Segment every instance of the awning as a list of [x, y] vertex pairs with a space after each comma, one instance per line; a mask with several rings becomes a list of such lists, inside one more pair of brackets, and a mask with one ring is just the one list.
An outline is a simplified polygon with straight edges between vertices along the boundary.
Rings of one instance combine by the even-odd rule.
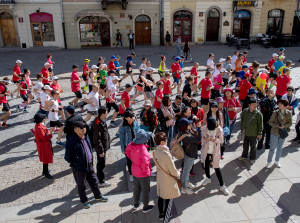
[[85, 10], [78, 12], [75, 16], [75, 20], [78, 20], [76, 19], [88, 16], [96, 16], [112, 19], [112, 18], [109, 14], [105, 12], [100, 10], [101, 9], [95, 10], [91, 9], [89, 10]]

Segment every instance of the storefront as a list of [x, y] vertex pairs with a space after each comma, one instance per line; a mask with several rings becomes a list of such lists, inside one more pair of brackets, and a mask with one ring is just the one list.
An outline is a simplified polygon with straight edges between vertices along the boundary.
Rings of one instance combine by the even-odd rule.
[[284, 11], [280, 9], [275, 9], [268, 11], [268, 16], [267, 27], [266, 34], [271, 35], [280, 35], [282, 32], [283, 23], [284, 15]]
[[178, 10], [180, 11], [176, 11], [173, 16], [173, 41], [176, 41], [179, 36], [181, 36], [181, 40], [184, 41], [188, 40], [191, 41], [192, 41], [192, 35], [193, 19], [193, 15], [191, 11], [185, 10]]
[[249, 38], [250, 34], [251, 20], [251, 12], [247, 10], [239, 10], [234, 13], [233, 30], [232, 34], [237, 37], [240, 38]]

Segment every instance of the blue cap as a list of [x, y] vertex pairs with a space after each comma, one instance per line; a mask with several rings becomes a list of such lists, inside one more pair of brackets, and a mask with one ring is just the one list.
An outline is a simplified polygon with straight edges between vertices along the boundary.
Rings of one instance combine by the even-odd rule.
[[191, 120], [186, 119], [188, 118], [183, 118], [179, 120], [178, 125], [180, 128], [182, 126], [191, 124], [193, 121]]
[[111, 56], [111, 59], [117, 59], [116, 56], [112, 55], [114, 56]]
[[183, 58], [179, 57], [177, 57], [176, 56], [175, 61], [181, 60]]
[[248, 92], [248, 95], [255, 94], [257, 94], [259, 92], [257, 91], [253, 88], [250, 88]]
[[280, 51], [284, 51], [286, 49], [282, 47], [281, 46]]
[[244, 65], [243, 64], [242, 69], [246, 68], [250, 68], [249, 67], [248, 65]]

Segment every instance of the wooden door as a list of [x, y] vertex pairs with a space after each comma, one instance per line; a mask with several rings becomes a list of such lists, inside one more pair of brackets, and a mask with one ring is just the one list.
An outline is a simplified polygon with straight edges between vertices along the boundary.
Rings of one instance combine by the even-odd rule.
[[100, 27], [101, 27], [100, 29], [101, 43], [102, 46], [110, 46], [111, 42], [110, 44], [110, 24], [108, 23], [100, 23]]
[[135, 41], [137, 45], [151, 45], [151, 21], [147, 22], [136, 22], [135, 25]]
[[43, 44], [42, 31], [42, 27], [41, 23], [31, 23], [32, 34], [33, 44], [35, 46], [42, 46]]
[[208, 17], [207, 20], [207, 28], [206, 37], [206, 41], [218, 41], [219, 35], [219, 18], [217, 17]]
[[17, 46], [16, 31], [15, 32], [14, 20], [12, 19], [0, 19], [0, 25], [3, 39], [4, 45], [5, 46]]

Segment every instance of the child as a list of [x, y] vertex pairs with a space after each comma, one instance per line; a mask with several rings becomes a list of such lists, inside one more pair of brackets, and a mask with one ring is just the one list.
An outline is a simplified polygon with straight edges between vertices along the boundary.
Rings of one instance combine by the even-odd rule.
[[142, 58], [142, 62], [140, 66], [139, 67], [140, 72], [144, 77], [146, 74], [146, 69], [147, 71], [146, 67], [147, 68], [146, 62], [147, 64], [147, 59], [146, 58]]
[[238, 85], [238, 88], [236, 90], [240, 92], [238, 92], [239, 94], [239, 99], [242, 104], [245, 100], [248, 94], [249, 89], [252, 87], [250, 82], [252, 75], [248, 73], [247, 72], [244, 76], [244, 80], [240, 81]]
[[191, 70], [191, 76], [193, 76], [193, 81], [194, 79], [192, 86], [192, 91], [194, 92], [193, 96], [196, 96], [197, 92], [197, 86], [198, 76], [198, 72], [197, 70], [199, 66], [199, 63], [195, 62], [194, 65]]
[[[99, 72], [100, 76], [100, 94], [103, 95], [104, 91], [106, 88], [107, 84], [111, 84], [112, 83], [108, 83], [107, 77], [108, 77], [107, 69], [107, 65], [106, 64], [102, 64], [102, 68]], [[114, 73], [115, 75], [115, 70]], [[110, 74], [112, 73], [111, 71]]]
[[99, 92], [98, 94], [99, 88], [99, 84], [94, 84], [91, 92], [84, 98], [84, 102], [88, 104], [87, 109], [87, 114], [85, 119], [83, 120], [86, 122], [90, 120], [92, 116], [97, 117], [98, 115], [98, 111], [97, 113], [99, 106]]
[[[57, 91], [59, 94], [59, 98], [57, 100], [60, 107], [62, 104], [60, 99], [61, 95], [61, 93], [65, 92], [62, 90], [64, 89], [61, 89], [59, 84], [58, 82], [58, 78], [57, 76], [53, 76], [52, 79], [52, 83], [50, 87], [54, 90], [58, 90]], [[60, 110], [60, 114], [64, 122], [66, 120], [65, 118], [65, 114], [63, 110]]]
[[154, 108], [159, 109], [160, 109], [162, 102], [163, 93], [162, 88], [163, 90], [164, 86], [162, 82], [163, 81], [159, 81], [155, 84], [157, 85], [157, 89], [155, 95], [154, 104]]
[[89, 68], [89, 64], [90, 60], [89, 59], [85, 59], [84, 62], [85, 63], [83, 67], [83, 72], [82, 77], [85, 82], [85, 86], [83, 88], [83, 93], [87, 94], [85, 93], [87, 93], [88, 83], [88, 75], [90, 70]]
[[208, 107], [211, 91], [212, 87], [213, 88], [211, 79], [212, 75], [210, 71], [206, 71], [205, 76], [205, 78], [201, 80], [198, 86], [198, 88], [202, 88], [201, 93], [201, 104], [203, 107], [204, 112], [208, 112]]
[[229, 195], [229, 191], [224, 184], [222, 176], [219, 165], [221, 153], [220, 155], [220, 144], [222, 144], [224, 140], [223, 135], [223, 131], [219, 124], [218, 126], [216, 119], [212, 116], [210, 117], [209, 117], [207, 121], [207, 125], [202, 127], [202, 141], [203, 145], [201, 151], [201, 160], [204, 165], [206, 177], [202, 184], [204, 186], [210, 183], [211, 183], [210, 172], [210, 165], [211, 161], [214, 169], [220, 184], [220, 191], [222, 191], [225, 195]]
[[52, 56], [53, 55], [49, 54], [47, 56], [47, 62], [49, 63], [50, 67], [48, 69], [51, 76], [53, 76], [53, 64], [56, 62], [52, 61]]
[[163, 78], [166, 68], [167, 70], [165, 62], [166, 61], [166, 57], [163, 55], [161, 55], [161, 59], [158, 72], [161, 78]]
[[[27, 109], [27, 108], [30, 102], [30, 100], [27, 93], [28, 87], [27, 83], [26, 82], [26, 78], [27, 78], [25, 74], [21, 74], [20, 77], [21, 77], [21, 81], [19, 85], [19, 89], [21, 98], [22, 98], [25, 103], [23, 112], [26, 113], [30, 112]], [[19, 112], [21, 110], [21, 106], [23, 105], [19, 105], [18, 108]]]
[[163, 94], [166, 95], [170, 95], [172, 94], [172, 90], [177, 86], [175, 85], [171, 85], [170, 76], [171, 78], [171, 76], [169, 72], [166, 72], [163, 78], [162, 80], [161, 78], [161, 82], [162, 82], [164, 87], [163, 90]]

